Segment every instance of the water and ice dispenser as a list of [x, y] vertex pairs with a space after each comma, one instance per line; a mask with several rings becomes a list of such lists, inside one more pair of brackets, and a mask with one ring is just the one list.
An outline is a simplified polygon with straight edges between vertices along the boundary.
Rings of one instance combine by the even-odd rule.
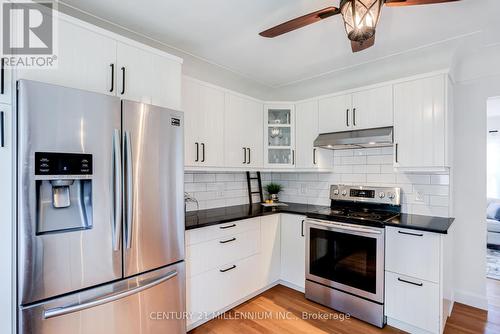
[[36, 234], [59, 233], [92, 228], [92, 177], [92, 154], [84, 154], [36, 152], [35, 157], [36, 206]]

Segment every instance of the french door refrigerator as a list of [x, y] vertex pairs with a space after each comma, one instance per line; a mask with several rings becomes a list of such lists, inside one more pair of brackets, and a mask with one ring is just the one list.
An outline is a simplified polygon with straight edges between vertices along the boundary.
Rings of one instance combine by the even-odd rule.
[[183, 113], [150, 105], [122, 100], [116, 97], [20, 79], [18, 83], [17, 221], [18, 333], [49, 334], [127, 334], [185, 333], [185, 320], [182, 316], [185, 308], [183, 161]]

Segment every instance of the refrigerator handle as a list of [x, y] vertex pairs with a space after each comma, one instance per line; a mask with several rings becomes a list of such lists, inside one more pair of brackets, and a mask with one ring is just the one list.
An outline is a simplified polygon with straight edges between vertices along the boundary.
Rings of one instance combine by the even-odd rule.
[[173, 270], [162, 276], [161, 277], [142, 285], [138, 285], [138, 286], [132, 289], [126, 291], [111, 295], [103, 297], [98, 297], [94, 299], [78, 304], [44, 310], [43, 315], [43, 319], [48, 319], [76, 312], [78, 312], [101, 305], [116, 301], [123, 298], [136, 294], [160, 284], [178, 275], [177, 270]]
[[126, 200], [126, 248], [131, 248], [133, 216], [133, 196], [134, 192], [133, 181], [133, 166], [130, 133], [126, 130], [124, 139], [125, 153], [125, 167], [124, 165], [126, 176], [125, 174]]
[[113, 224], [113, 250], [117, 252], [120, 248], [120, 244], [122, 213], [122, 197], [121, 184], [122, 180], [121, 157], [121, 141], [120, 130], [116, 129], [115, 128], [113, 138], [113, 188], [114, 205]]

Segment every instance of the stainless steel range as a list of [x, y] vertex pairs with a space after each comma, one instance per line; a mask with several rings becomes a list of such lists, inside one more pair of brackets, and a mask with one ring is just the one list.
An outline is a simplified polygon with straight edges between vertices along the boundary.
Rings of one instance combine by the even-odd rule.
[[330, 192], [331, 204], [330, 209], [319, 211], [306, 220], [306, 275], [305, 292], [306, 298], [380, 327], [385, 326], [384, 307], [384, 262], [385, 236], [384, 223], [400, 214], [400, 188], [332, 185]]

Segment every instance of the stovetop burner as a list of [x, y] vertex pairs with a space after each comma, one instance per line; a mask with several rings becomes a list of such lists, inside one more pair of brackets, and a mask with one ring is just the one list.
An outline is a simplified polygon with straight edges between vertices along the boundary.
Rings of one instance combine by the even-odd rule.
[[395, 217], [400, 213], [396, 212], [386, 211], [381, 211], [373, 210], [365, 208], [330, 208], [326, 209], [318, 210], [317, 213], [329, 216], [333, 218], [337, 217], [342, 218], [348, 218], [360, 220], [367, 220], [382, 223], [391, 219]]

